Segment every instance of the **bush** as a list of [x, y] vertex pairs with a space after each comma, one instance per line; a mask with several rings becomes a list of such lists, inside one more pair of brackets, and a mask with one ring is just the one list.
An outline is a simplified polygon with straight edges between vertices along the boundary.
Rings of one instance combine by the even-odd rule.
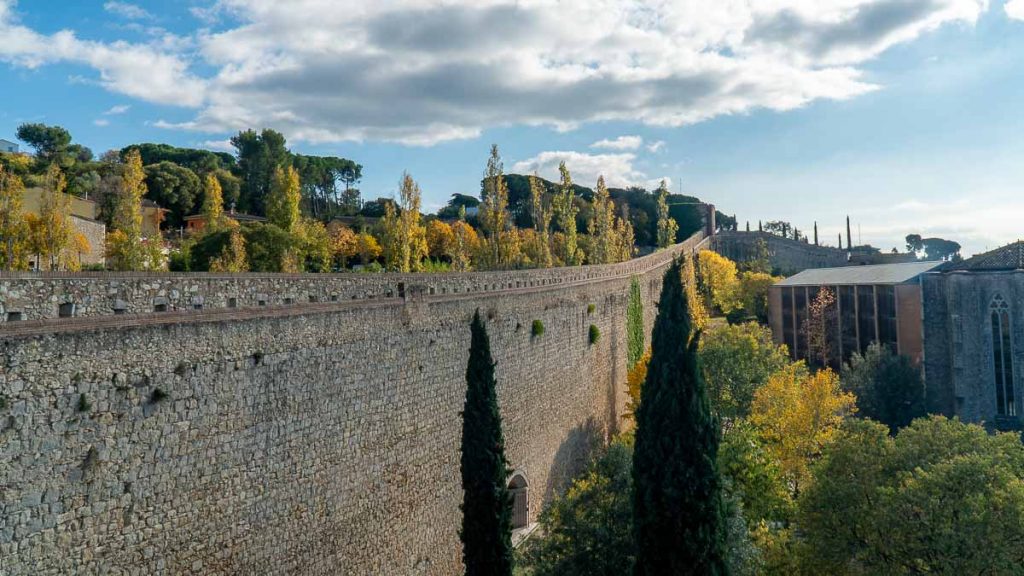
[[158, 403], [167, 398], [168, 395], [160, 388], [154, 388], [150, 396], [150, 403], [154, 404]]
[[863, 356], [854, 352], [842, 374], [842, 382], [845, 388], [855, 394], [860, 415], [876, 420], [888, 426], [892, 435], [915, 419], [925, 415], [925, 387], [919, 368], [914, 366], [907, 356], [894, 354], [888, 346], [872, 343]]
[[88, 412], [93, 407], [84, 393], [80, 395], [77, 404], [77, 412]]
[[540, 319], [536, 319], [532, 321], [531, 336], [538, 337], [544, 334], [545, 328], [543, 323]]
[[596, 308], [595, 304], [591, 303], [589, 303], [587, 309], [587, 315], [591, 315], [595, 312]]
[[[294, 238], [289, 233], [272, 224], [252, 224], [243, 227], [243, 234], [245, 238], [249, 267], [251, 272], [279, 272], [286, 271], [295, 264], [289, 261], [293, 251]], [[221, 253], [218, 249], [217, 256]]]
[[186, 272], [191, 271], [191, 254], [192, 242], [187, 241], [181, 243], [177, 250], [172, 250], [169, 255], [168, 267], [169, 271], [176, 272]]
[[[211, 262], [222, 254], [224, 247], [230, 243], [231, 230], [222, 230], [206, 234], [200, 238], [193, 244], [187, 247], [183, 245], [179, 253], [172, 253], [171, 261], [173, 266], [182, 266], [181, 259], [187, 259], [187, 267], [178, 271], [209, 271]], [[178, 254], [177, 259], [174, 254]], [[179, 261], [175, 264], [175, 260]]]
[[598, 342], [600, 338], [600, 330], [596, 325], [592, 324], [589, 327], [589, 341], [591, 345], [592, 345]]

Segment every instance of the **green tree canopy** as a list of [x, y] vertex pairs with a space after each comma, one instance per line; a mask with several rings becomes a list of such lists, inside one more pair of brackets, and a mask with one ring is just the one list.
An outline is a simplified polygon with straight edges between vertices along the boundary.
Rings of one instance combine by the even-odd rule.
[[856, 396], [859, 414], [889, 426], [892, 433], [910, 424], [913, 420], [926, 414], [924, 382], [919, 368], [913, 365], [908, 357], [894, 354], [889, 347], [876, 342], [871, 344], [864, 354], [854, 353], [842, 374], [842, 385]]
[[63, 165], [63, 157], [71, 143], [72, 139], [71, 134], [64, 128], [60, 126], [50, 126], [40, 123], [27, 123], [19, 126], [16, 133], [17, 138], [25, 142], [34, 149], [40, 166], [47, 166], [53, 162]]
[[158, 163], [145, 166], [145, 175], [146, 197], [161, 206], [169, 210], [167, 224], [175, 229], [184, 224], [184, 217], [195, 213], [200, 204], [203, 193], [203, 186], [199, 177], [190, 169], [168, 161], [162, 161]]
[[770, 329], [753, 322], [734, 325], [722, 325], [708, 331], [702, 336], [700, 353], [711, 406], [720, 417], [732, 419], [749, 416], [755, 391], [766, 383], [771, 375], [789, 364], [790, 360], [786, 347], [774, 344]]
[[555, 499], [542, 513], [540, 521], [544, 528], [544, 537], [529, 544], [526, 557], [532, 576], [618, 576], [631, 574], [634, 561], [634, 545], [632, 535], [632, 507], [631, 496], [633, 485], [631, 470], [633, 443], [631, 435], [614, 440], [605, 453], [591, 464], [587, 472], [575, 481], [564, 495]]
[[1017, 434], [988, 434], [982, 427], [940, 417], [917, 420], [890, 438], [886, 426], [866, 420], [848, 420], [837, 439], [825, 449], [821, 461], [813, 469], [814, 480], [799, 499], [797, 521], [804, 536], [802, 560], [807, 573], [845, 575], [892, 574], [934, 574], [943, 575], [1019, 573], [1024, 557], [1024, 448]]

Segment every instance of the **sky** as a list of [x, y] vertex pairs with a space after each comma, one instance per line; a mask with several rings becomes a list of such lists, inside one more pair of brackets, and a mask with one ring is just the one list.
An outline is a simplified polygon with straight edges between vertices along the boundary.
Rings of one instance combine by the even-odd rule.
[[809, 232], [817, 221], [822, 242], [835, 244], [849, 214], [855, 239], [887, 250], [902, 246], [908, 232], [958, 240], [971, 255], [1024, 237], [1024, 0], [382, 0], [201, 0], [159, 1], [73, 0], [0, 0], [0, 138], [11, 140], [21, 122], [60, 124], [97, 153], [143, 141], [230, 151], [228, 138], [244, 128], [281, 130], [295, 152], [349, 157], [363, 165], [362, 197], [391, 196], [406, 169], [422, 185], [425, 209], [436, 210], [454, 193], [476, 194], [491, 143], [499, 144], [507, 172], [535, 172], [555, 180], [559, 161], [565, 160], [577, 183], [592, 186], [600, 174], [613, 186], [653, 186], [665, 178], [673, 190], [699, 197], [745, 223], [781, 219]]

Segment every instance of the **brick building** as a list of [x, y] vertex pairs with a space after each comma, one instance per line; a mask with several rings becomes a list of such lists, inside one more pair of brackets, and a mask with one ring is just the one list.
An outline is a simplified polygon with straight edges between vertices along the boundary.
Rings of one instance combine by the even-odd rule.
[[909, 263], [822, 268], [805, 270], [772, 286], [769, 291], [770, 324], [776, 342], [786, 344], [794, 358], [801, 359], [809, 355], [803, 325], [808, 315], [808, 307], [824, 287], [833, 290], [836, 296], [835, 312], [830, 323], [834, 333], [829, 340], [832, 347], [831, 357], [845, 361], [855, 352], [863, 353], [873, 341], [888, 344], [895, 352], [908, 356], [915, 362], [921, 362], [923, 350], [921, 291], [921, 274], [940, 266], [942, 262], [913, 262]]

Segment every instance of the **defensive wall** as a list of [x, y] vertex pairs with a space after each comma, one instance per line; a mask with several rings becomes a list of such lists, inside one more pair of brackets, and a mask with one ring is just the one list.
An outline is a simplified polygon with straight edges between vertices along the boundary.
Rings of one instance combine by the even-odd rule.
[[[74, 574], [461, 574], [459, 450], [471, 314], [478, 308], [486, 318], [494, 355], [509, 465], [528, 481], [529, 519], [584, 466], [592, 449], [620, 426], [625, 404], [626, 311], [631, 277], [640, 280], [648, 342], [663, 273], [673, 257], [706, 245], [702, 232], [671, 249], [621, 264], [532, 271], [430, 275], [6, 274], [0, 280], [4, 322], [0, 326], [0, 572], [7, 576]], [[544, 323], [543, 335], [531, 334], [534, 319]], [[601, 338], [591, 343], [589, 325], [598, 326]]]
[[757, 246], [759, 239], [765, 243], [772, 267], [787, 276], [805, 269], [846, 266], [848, 262], [847, 252], [836, 248], [816, 245], [781, 237], [767, 232], [747, 232], [730, 230], [719, 232], [711, 237], [710, 248], [722, 255], [737, 262], [749, 261], [756, 258], [758, 253]]

